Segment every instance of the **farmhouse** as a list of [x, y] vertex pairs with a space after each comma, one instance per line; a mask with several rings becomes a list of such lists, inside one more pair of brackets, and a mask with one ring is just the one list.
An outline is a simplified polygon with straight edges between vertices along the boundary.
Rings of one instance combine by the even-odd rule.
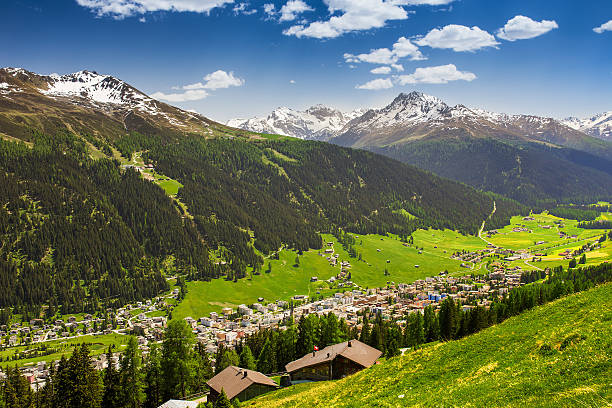
[[352, 340], [345, 342], [329, 346], [319, 351], [314, 351], [297, 360], [291, 362], [286, 365], [286, 370], [290, 375], [292, 381], [308, 380], [313, 381], [339, 379], [355, 373], [365, 368], [372, 366], [382, 354], [382, 352], [363, 343], [357, 340]]
[[211, 379], [206, 383], [211, 388], [209, 400], [214, 402], [221, 394], [222, 389], [229, 399], [238, 398], [241, 402], [276, 389], [277, 385], [272, 379], [259, 372], [245, 369], [233, 366], [229, 366]]

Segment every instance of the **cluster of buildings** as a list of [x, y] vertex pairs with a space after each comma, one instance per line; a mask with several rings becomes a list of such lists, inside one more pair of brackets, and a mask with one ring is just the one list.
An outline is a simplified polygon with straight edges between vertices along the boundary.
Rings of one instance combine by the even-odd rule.
[[365, 290], [355, 289], [337, 293], [333, 297], [310, 302], [307, 296], [296, 296], [296, 300], [301, 300], [302, 304], [291, 306], [283, 300], [268, 304], [256, 303], [249, 305], [240, 305], [236, 309], [226, 308], [223, 313], [213, 312], [209, 315], [195, 319], [190, 317], [184, 318], [196, 334], [198, 339], [210, 353], [215, 353], [219, 345], [234, 347], [241, 339], [262, 329], [280, 327], [290, 318], [297, 320], [302, 316], [313, 314], [323, 315], [332, 312], [339, 318], [344, 319], [350, 328], [356, 325], [359, 329], [362, 322], [360, 317], [364, 311], [379, 313], [386, 319], [403, 320], [408, 313], [423, 313], [424, 308], [431, 305], [435, 307], [448, 296], [460, 302], [468, 309], [477, 304], [488, 307], [492, 299], [502, 296], [514, 287], [521, 285], [520, 279], [521, 275], [520, 270], [510, 271], [501, 268], [481, 277], [453, 277], [444, 275], [418, 280], [411, 284], [391, 284], [386, 288]]

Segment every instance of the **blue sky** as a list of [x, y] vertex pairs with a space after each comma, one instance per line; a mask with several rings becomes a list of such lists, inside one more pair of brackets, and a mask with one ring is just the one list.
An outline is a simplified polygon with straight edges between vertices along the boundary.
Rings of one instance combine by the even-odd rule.
[[450, 104], [462, 104], [506, 113], [529, 113], [554, 117], [587, 116], [612, 109], [612, 1], [504, 0], [92, 0], [3, 0], [0, 5], [0, 65], [25, 68], [40, 73], [66, 73], [87, 69], [116, 76], [147, 93], [218, 120], [266, 114], [279, 105], [301, 109], [320, 103], [344, 109], [384, 106], [400, 92], [422, 91], [442, 98]]

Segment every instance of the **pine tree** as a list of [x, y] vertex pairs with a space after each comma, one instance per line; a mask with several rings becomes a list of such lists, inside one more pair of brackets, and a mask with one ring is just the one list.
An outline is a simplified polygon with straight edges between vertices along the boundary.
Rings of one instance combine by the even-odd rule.
[[315, 334], [312, 319], [311, 317], [305, 317], [302, 315], [298, 323], [298, 333], [296, 345], [296, 356], [301, 357], [313, 351], [315, 344]]
[[161, 362], [161, 351], [158, 344], [154, 343], [150, 349], [145, 368], [145, 381], [146, 387], [145, 392], [146, 396], [144, 405], [148, 408], [157, 408], [162, 402], [162, 386], [163, 380]]
[[216, 364], [215, 369], [217, 373], [221, 372], [226, 368], [230, 366], [239, 366], [240, 362], [240, 358], [235, 350], [226, 348], [223, 353], [220, 360]]
[[17, 367], [12, 368], [8, 367], [6, 370], [6, 377], [2, 385], [2, 389], [0, 403], [4, 400], [4, 405], [1, 407], [10, 408], [30, 408], [34, 406], [34, 396], [29, 383], [26, 378], [22, 375]]
[[423, 320], [425, 335], [426, 342], [430, 342], [435, 341], [439, 339], [439, 328], [438, 319], [432, 306], [427, 306], [424, 310], [424, 315]]
[[255, 359], [248, 345], [244, 345], [240, 354], [240, 367], [251, 370], [256, 370], [257, 368]]
[[112, 408], [120, 406], [120, 392], [119, 375], [112, 361], [112, 347], [109, 346], [106, 356], [108, 366], [104, 371], [104, 376], [103, 381], [104, 387], [104, 391], [102, 399], [102, 408]]
[[142, 360], [141, 355], [136, 338], [133, 335], [128, 340], [127, 346], [122, 355], [121, 362], [121, 367], [119, 373], [120, 382], [122, 394], [122, 406], [126, 408], [137, 408], [141, 407], [146, 397], [144, 391], [144, 374], [142, 366]]
[[439, 314], [440, 336], [442, 340], [449, 340], [454, 339], [458, 328], [458, 324], [457, 311], [455, 303], [451, 297], [447, 297], [442, 303]]
[[361, 343], [369, 344], [370, 338], [370, 326], [367, 318], [364, 314], [363, 318], [363, 322], [361, 332], [359, 337], [359, 341], [363, 342]]
[[215, 402], [214, 407], [215, 408], [232, 408], [232, 405], [226, 394], [224, 390], [222, 388], [221, 393]]
[[257, 361], [257, 370], [265, 374], [268, 374], [276, 371], [277, 364], [275, 351], [274, 346], [270, 340], [271, 339], [267, 339], [262, 349]]
[[184, 320], [171, 320], [165, 331], [162, 346], [161, 364], [163, 381], [162, 396], [164, 400], [180, 397], [185, 398], [188, 392], [189, 368], [193, 353], [192, 348], [195, 341], [192, 331]]

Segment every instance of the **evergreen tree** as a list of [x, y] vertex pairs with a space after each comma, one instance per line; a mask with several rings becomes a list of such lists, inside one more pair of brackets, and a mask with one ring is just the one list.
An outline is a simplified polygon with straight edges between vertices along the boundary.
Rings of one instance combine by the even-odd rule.
[[120, 393], [121, 389], [120, 390], [119, 376], [115, 366], [112, 361], [112, 347], [109, 346], [106, 356], [107, 362], [107, 366], [104, 372], [103, 385], [104, 383], [104, 391], [102, 399], [102, 408], [114, 408], [120, 406], [121, 397]]
[[305, 318], [303, 314], [298, 323], [298, 333], [296, 345], [296, 356], [301, 357], [313, 351], [315, 344], [315, 333], [313, 324], [311, 316]]
[[369, 322], [366, 316], [364, 314], [361, 332], [358, 340], [366, 344], [369, 344], [370, 340], [370, 327]]
[[144, 374], [142, 366], [142, 359], [136, 338], [131, 335], [128, 340], [127, 346], [122, 355], [119, 375], [122, 394], [122, 399], [121, 406], [127, 408], [137, 408], [141, 407], [146, 397], [144, 390]]
[[457, 309], [454, 300], [450, 297], [448, 297], [442, 302], [439, 314], [439, 318], [440, 336], [442, 340], [450, 340], [454, 338], [457, 332], [459, 323], [457, 315]]
[[222, 388], [221, 393], [217, 399], [214, 404], [214, 408], [232, 408], [232, 405], [227, 396], [224, 390]]
[[3, 408], [27, 408], [34, 407], [34, 396], [29, 383], [25, 377], [21, 375], [19, 369], [15, 366], [14, 368], [8, 367], [6, 370], [6, 377], [2, 384], [2, 389], [0, 403], [4, 402]]
[[76, 348], [69, 360], [60, 361], [56, 377], [57, 390], [55, 394], [54, 407], [60, 408], [69, 407], [96, 408], [101, 406], [102, 395], [103, 391], [101, 382], [99, 376], [92, 363], [87, 344], [83, 344]]
[[148, 408], [157, 408], [162, 402], [163, 376], [161, 362], [161, 351], [158, 344], [154, 343], [151, 347], [146, 361], [145, 370], [145, 382], [146, 386], [145, 391], [146, 397], [144, 406]]
[[426, 342], [430, 342], [435, 341], [439, 339], [439, 330], [438, 319], [432, 306], [427, 306], [424, 310], [424, 315], [423, 320], [425, 335]]
[[164, 338], [162, 344], [161, 361], [161, 365], [163, 381], [162, 396], [164, 400], [175, 398], [185, 398], [188, 393], [189, 370], [190, 362], [193, 357], [192, 347], [195, 341], [194, 336], [190, 328], [184, 320], [171, 320], [164, 333]]
[[244, 345], [242, 348], [240, 355], [240, 362], [239, 366], [246, 369], [252, 370], [256, 370], [257, 368], [256, 362], [251, 350], [248, 345]]
[[226, 348], [222, 354], [220, 360], [217, 362], [215, 368], [217, 374], [222, 371], [226, 368], [230, 366], [240, 366], [240, 358], [235, 350]]
[[575, 268], [577, 265], [576, 259], [574, 258], [572, 258], [569, 263], [569, 268]]
[[268, 374], [276, 371], [277, 364], [275, 351], [274, 346], [270, 340], [271, 339], [267, 339], [262, 349], [257, 361], [257, 370], [265, 374]]

